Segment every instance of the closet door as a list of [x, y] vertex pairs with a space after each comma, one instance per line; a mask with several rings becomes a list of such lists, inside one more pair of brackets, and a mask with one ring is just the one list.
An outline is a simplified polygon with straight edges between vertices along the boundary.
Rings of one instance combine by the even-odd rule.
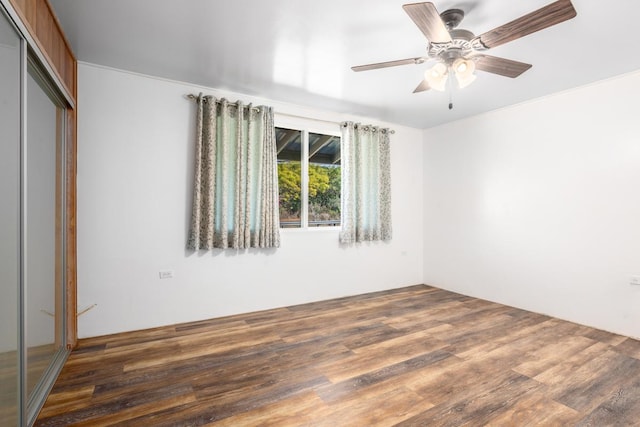
[[21, 84], [21, 39], [10, 24], [0, 6], [0, 199], [0, 418], [2, 426], [18, 426], [20, 368], [19, 335], [20, 277], [20, 180]]
[[25, 328], [24, 332], [26, 347], [26, 390], [29, 418], [34, 417], [54, 380], [54, 361], [66, 352], [64, 336], [64, 243], [65, 239], [64, 180], [64, 139], [65, 109], [53, 86], [34, 60], [30, 58], [26, 83], [27, 100], [26, 119], [26, 167], [24, 191], [26, 202], [26, 228], [23, 239], [24, 247]]

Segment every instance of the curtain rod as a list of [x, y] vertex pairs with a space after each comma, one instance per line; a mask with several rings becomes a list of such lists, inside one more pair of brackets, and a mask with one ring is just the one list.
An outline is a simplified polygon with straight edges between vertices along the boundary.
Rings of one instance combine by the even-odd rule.
[[[186, 98], [193, 100], [197, 100], [199, 97], [199, 95], [192, 94], [188, 94], [187, 93]], [[217, 103], [221, 103], [223, 99], [218, 99], [210, 95], [206, 95], [202, 97], [209, 97], [215, 99], [216, 104]], [[237, 108], [237, 102], [231, 102], [227, 101], [228, 104]], [[261, 110], [257, 107], [251, 107], [252, 111], [257, 112]], [[245, 103], [244, 107], [249, 107]]]
[[[363, 125], [359, 123], [355, 123], [357, 124], [354, 124], [354, 128], [364, 128], [366, 132], [366, 130], [370, 127], [374, 128], [374, 133], [375, 131], [376, 126], [370, 125]], [[383, 129], [378, 128], [383, 132], [381, 133], [386, 133], [395, 134], [395, 130], [386, 128], [381, 128]], [[347, 127], [348, 123], [349, 122], [342, 122], [340, 123], [341, 127]]]
[[[340, 125], [342, 127], [346, 127], [346, 122], [344, 121], [339, 122], [327, 120], [319, 119], [311, 117], [279, 112], [276, 111], [275, 114], [296, 118], [300, 118], [301, 119], [318, 121], [328, 123]], [[186, 97], [193, 100], [197, 100], [199, 97], [199, 95], [191, 94], [187, 94]], [[395, 130], [389, 128], [388, 133], [395, 134]], [[221, 100], [211, 96], [215, 98], [217, 103], [221, 103]], [[238, 103], [233, 103], [230, 102], [228, 103], [234, 105]], [[255, 106], [254, 109], [258, 110]]]
[[[297, 118], [316, 121], [333, 124], [340, 125], [338, 126], [345, 127], [346, 125], [346, 121], [340, 121], [340, 122], [328, 120], [314, 118], [312, 117], [285, 113], [277, 112], [276, 110], [275, 114], [281, 115], [289, 117]], [[388, 133], [394, 134], [396, 130], [389, 129]]]

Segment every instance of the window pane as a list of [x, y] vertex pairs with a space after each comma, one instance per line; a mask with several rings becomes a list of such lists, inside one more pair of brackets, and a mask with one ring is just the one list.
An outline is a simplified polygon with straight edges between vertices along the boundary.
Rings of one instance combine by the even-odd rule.
[[301, 227], [301, 205], [302, 201], [301, 186], [301, 174], [302, 132], [298, 130], [294, 130], [281, 128], [276, 128], [278, 171], [279, 197], [280, 224], [282, 228], [297, 228]]
[[337, 136], [309, 133], [309, 210], [309, 226], [340, 226], [341, 191], [340, 142], [340, 137]]

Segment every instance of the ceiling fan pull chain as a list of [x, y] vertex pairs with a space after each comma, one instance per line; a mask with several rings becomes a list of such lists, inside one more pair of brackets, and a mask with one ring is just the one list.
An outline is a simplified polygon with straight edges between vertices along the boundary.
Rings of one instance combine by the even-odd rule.
[[449, 110], [453, 110], [452, 95], [453, 86], [452, 79], [452, 70], [450, 66], [449, 68], [449, 73], [448, 71], [449, 76], [448, 80], [449, 92], [449, 104], [448, 106]]

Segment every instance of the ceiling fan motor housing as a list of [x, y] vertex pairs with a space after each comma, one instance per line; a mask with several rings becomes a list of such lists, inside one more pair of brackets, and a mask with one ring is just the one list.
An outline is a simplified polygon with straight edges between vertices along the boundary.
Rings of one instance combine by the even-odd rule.
[[482, 46], [478, 47], [476, 45], [476, 41], [477, 39], [473, 32], [463, 29], [453, 29], [449, 31], [452, 41], [441, 43], [429, 42], [427, 47], [428, 57], [434, 59], [440, 60], [450, 66], [457, 58], [469, 58], [473, 52], [477, 50], [484, 50]]
[[462, 29], [454, 29], [449, 32], [451, 36], [451, 37], [454, 41], [457, 39], [464, 40], [468, 42], [469, 42], [475, 38], [475, 34], [472, 32], [468, 30]]
[[464, 18], [464, 11], [460, 9], [449, 9], [439, 14], [442, 20], [449, 31], [457, 27]]

